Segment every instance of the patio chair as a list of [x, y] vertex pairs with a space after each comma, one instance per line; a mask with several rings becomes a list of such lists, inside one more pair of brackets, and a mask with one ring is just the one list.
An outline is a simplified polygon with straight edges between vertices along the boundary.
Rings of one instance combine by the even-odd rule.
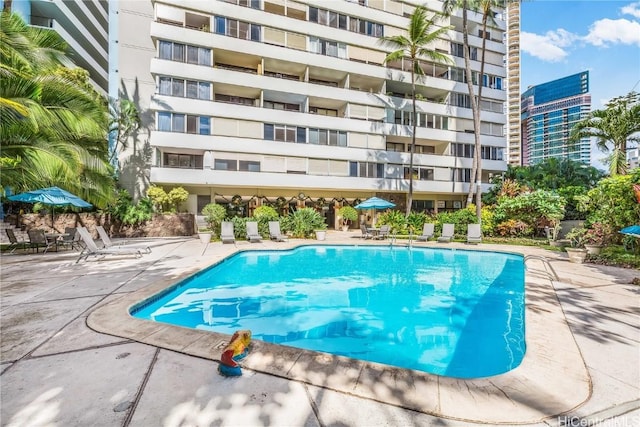
[[75, 227], [65, 227], [65, 232], [61, 239], [57, 241], [58, 246], [67, 246], [72, 249], [80, 251], [85, 248], [81, 244], [80, 236], [77, 232]]
[[142, 252], [147, 254], [151, 253], [151, 248], [147, 245], [131, 245], [126, 241], [122, 241], [115, 243], [111, 240], [109, 236], [103, 226], [99, 225], [95, 227], [103, 244], [103, 248], [120, 247], [125, 246], [129, 248], [134, 248], [132, 247], [139, 248]]
[[390, 226], [385, 224], [385, 225], [380, 226], [379, 231], [378, 229], [377, 235], [374, 236], [375, 239], [382, 240], [388, 237], [390, 232]]
[[454, 236], [454, 228], [455, 230], [454, 224], [443, 224], [441, 236], [436, 240], [439, 242], [450, 243]]
[[85, 249], [81, 252], [79, 257], [76, 261], [77, 264], [83, 257], [86, 260], [89, 256], [110, 255], [135, 255], [136, 258], [142, 258], [142, 253], [140, 248], [130, 247], [123, 247], [99, 248], [85, 227], [77, 227], [77, 231], [85, 245]]
[[270, 239], [279, 242], [285, 242], [288, 240], [287, 236], [282, 234], [280, 228], [280, 222], [278, 221], [269, 221], [268, 225], [269, 229]]
[[432, 223], [425, 223], [423, 226], [422, 234], [415, 239], [418, 241], [427, 241], [434, 236], [434, 224]]
[[255, 221], [249, 221], [246, 223], [246, 227], [247, 239], [252, 243], [258, 243], [262, 241], [262, 238], [258, 231], [258, 223]]
[[33, 229], [27, 231], [29, 238], [31, 248], [36, 250], [37, 253], [39, 253], [39, 248], [43, 247], [44, 249], [43, 253], [46, 253], [48, 249], [55, 245], [55, 243], [48, 240], [45, 234], [45, 231], [40, 229]]
[[481, 243], [482, 239], [481, 227], [480, 224], [468, 224], [467, 237], [467, 243], [472, 243], [474, 244]]
[[368, 231], [366, 226], [365, 224], [361, 224], [360, 229], [361, 227], [362, 234], [362, 238], [367, 239], [371, 239], [374, 237], [373, 234]]
[[233, 222], [229, 221], [223, 221], [221, 224], [221, 235], [220, 235], [222, 243], [235, 243], [234, 227]]
[[7, 228], [5, 230], [10, 242], [10, 246], [6, 249], [9, 250], [9, 254], [13, 253], [17, 249], [26, 249], [30, 247], [30, 242], [23, 240], [19, 240], [16, 236], [13, 229]]

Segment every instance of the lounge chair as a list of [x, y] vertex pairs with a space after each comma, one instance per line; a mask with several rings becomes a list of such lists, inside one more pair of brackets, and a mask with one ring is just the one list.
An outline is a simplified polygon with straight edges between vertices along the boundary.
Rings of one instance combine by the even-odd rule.
[[12, 253], [17, 249], [25, 249], [30, 247], [30, 242], [23, 240], [19, 240], [16, 236], [13, 229], [8, 228], [5, 230], [10, 242], [8, 249], [10, 254]]
[[31, 248], [36, 250], [37, 254], [40, 247], [44, 247], [43, 253], [46, 253], [48, 249], [55, 245], [55, 242], [50, 242], [47, 238], [44, 230], [38, 229], [33, 229], [27, 231], [29, 238]]
[[288, 240], [286, 235], [282, 235], [280, 228], [280, 222], [278, 221], [269, 221], [268, 225], [269, 229], [270, 239], [279, 242], [284, 242]]
[[221, 235], [220, 235], [222, 243], [235, 243], [234, 227], [233, 222], [229, 221], [223, 221], [221, 224]]
[[255, 221], [250, 221], [246, 222], [246, 228], [247, 240], [248, 240], [252, 243], [258, 243], [262, 241], [262, 238], [258, 231], [258, 223]]
[[441, 236], [436, 240], [439, 242], [441, 242], [450, 243], [454, 236], [454, 224], [443, 224]]
[[423, 226], [422, 234], [415, 239], [418, 241], [427, 241], [431, 238], [434, 237], [434, 224], [432, 223], [425, 223]]
[[472, 224], [468, 224], [467, 237], [467, 243], [481, 243], [482, 239], [481, 227], [480, 224], [474, 224], [476, 223]]
[[373, 234], [368, 231], [366, 226], [365, 224], [361, 224], [360, 229], [361, 227], [362, 234], [362, 238], [367, 239], [371, 239], [374, 237]]
[[142, 252], [140, 248], [130, 247], [123, 247], [99, 248], [85, 227], [77, 227], [77, 234], [78, 232], [85, 245], [85, 249], [81, 253], [76, 262], [77, 263], [83, 258], [86, 260], [89, 256], [110, 255], [135, 255], [136, 259], [142, 257]]
[[142, 252], [147, 254], [151, 253], [151, 248], [147, 245], [130, 245], [127, 241], [123, 241], [115, 243], [111, 240], [109, 236], [103, 226], [99, 225], [95, 227], [103, 244], [103, 248], [121, 247], [134, 248], [139, 248]]
[[388, 225], [382, 225], [379, 229], [377, 233], [378, 234], [373, 237], [376, 239], [382, 240], [388, 237], [390, 232], [390, 226]]

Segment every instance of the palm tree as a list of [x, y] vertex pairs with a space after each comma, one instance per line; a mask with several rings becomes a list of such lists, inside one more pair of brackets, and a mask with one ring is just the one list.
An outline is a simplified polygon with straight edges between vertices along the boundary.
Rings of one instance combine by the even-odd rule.
[[[471, 203], [475, 192], [476, 200], [476, 212], [479, 223], [481, 219], [481, 200], [482, 190], [480, 185], [482, 174], [481, 143], [481, 137], [480, 130], [481, 126], [480, 107], [482, 99], [482, 90], [484, 83], [484, 76], [487, 28], [489, 21], [494, 22], [493, 15], [493, 8], [505, 8], [505, 0], [443, 0], [443, 13], [449, 17], [455, 9], [462, 8], [463, 34], [463, 50], [465, 66], [465, 73], [472, 111], [474, 131], [474, 155], [472, 161], [469, 190], [467, 198], [467, 204]], [[480, 55], [481, 59], [478, 85], [478, 93], [476, 98], [473, 82], [470, 61], [470, 52], [468, 22], [468, 9], [482, 14], [482, 45]]]
[[624, 175], [629, 171], [626, 156], [627, 144], [640, 142], [640, 138], [637, 134], [640, 130], [640, 95], [634, 91], [624, 96], [615, 98], [608, 102], [605, 109], [593, 111], [587, 118], [578, 123], [571, 129], [570, 142], [575, 143], [581, 138], [595, 137], [598, 148], [604, 152], [608, 152], [611, 148], [611, 152], [606, 161], [609, 165], [609, 171], [611, 175]]
[[412, 111], [412, 134], [410, 154], [408, 199], [406, 209], [406, 216], [410, 215], [413, 198], [413, 164], [415, 149], [417, 123], [416, 104], [416, 75], [420, 76], [425, 73], [420, 65], [420, 58], [428, 59], [440, 63], [444, 63], [452, 61], [447, 55], [430, 48], [438, 39], [446, 35], [450, 27], [436, 27], [436, 21], [440, 19], [441, 15], [436, 13], [430, 20], [427, 16], [427, 9], [423, 6], [418, 6], [411, 16], [406, 35], [385, 36], [379, 40], [382, 45], [393, 50], [385, 58], [385, 63], [400, 61], [407, 57], [411, 60]]
[[60, 185], [98, 206], [102, 206], [113, 197], [113, 182], [110, 168], [107, 162], [106, 137], [107, 118], [106, 110], [97, 99], [80, 84], [62, 73], [56, 72], [56, 68], [71, 63], [65, 55], [66, 44], [55, 32], [27, 26], [18, 15], [3, 12], [0, 17], [0, 113], [2, 120], [0, 124], [0, 181], [3, 188], [9, 186], [18, 191], [54, 185]]

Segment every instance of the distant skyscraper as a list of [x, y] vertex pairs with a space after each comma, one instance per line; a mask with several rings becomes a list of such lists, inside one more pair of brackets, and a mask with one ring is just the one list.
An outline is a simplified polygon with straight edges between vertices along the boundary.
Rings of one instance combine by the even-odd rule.
[[527, 165], [539, 163], [549, 158], [566, 158], [590, 164], [590, 138], [583, 138], [573, 144], [569, 143], [568, 138], [572, 128], [579, 121], [587, 117], [590, 111], [591, 99], [589, 93], [589, 75], [588, 70], [580, 73], [528, 88], [521, 97], [522, 145], [522, 164]]
[[520, 93], [520, 2], [507, 2], [507, 30], [506, 34], [507, 54], [506, 58], [507, 72], [507, 113], [508, 117], [507, 130], [507, 140], [508, 148], [506, 161], [513, 166], [520, 166], [522, 163], [521, 144]]

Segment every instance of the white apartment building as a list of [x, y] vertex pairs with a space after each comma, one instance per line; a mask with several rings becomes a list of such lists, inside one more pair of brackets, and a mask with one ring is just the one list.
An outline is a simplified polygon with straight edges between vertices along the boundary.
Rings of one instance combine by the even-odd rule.
[[[196, 214], [208, 202], [231, 203], [245, 216], [260, 204], [274, 204], [286, 211], [289, 207], [314, 206], [326, 214], [328, 224], [334, 225], [334, 210], [344, 203], [351, 204], [375, 195], [394, 201], [400, 210], [405, 206], [410, 172], [414, 174], [414, 210], [454, 210], [463, 207], [468, 190], [474, 141], [472, 116], [464, 71], [461, 12], [440, 23], [453, 26], [449, 39], [440, 40], [432, 49], [451, 55], [451, 64], [421, 63], [425, 75], [418, 83], [416, 150], [413, 172], [408, 170], [412, 128], [411, 75], [408, 61], [384, 64], [386, 53], [378, 37], [401, 34], [408, 25], [410, 15], [419, 2], [388, 0], [176, 0], [172, 1], [118, 1], [119, 35], [118, 71], [121, 93], [138, 103], [145, 127], [126, 153], [120, 153], [121, 181], [139, 197], [150, 182], [170, 189], [178, 185], [189, 191], [188, 210]], [[487, 32], [485, 76], [480, 79], [481, 15], [469, 12], [473, 81], [483, 83], [482, 122], [483, 190], [488, 189], [489, 175], [506, 171], [505, 104], [506, 100], [504, 22], [500, 17]], [[441, 1], [427, 1], [427, 8], [441, 11]]]
[[[106, 95], [108, 90], [108, 14], [109, 5], [107, 0], [66, 1], [62, 0], [12, 0], [11, 5], [12, 12], [18, 13], [29, 25], [48, 28], [57, 32], [68, 44], [70, 57], [77, 66], [89, 71], [92, 82], [98, 91]], [[5, 7], [5, 1], [0, 1], [1, 6]]]

